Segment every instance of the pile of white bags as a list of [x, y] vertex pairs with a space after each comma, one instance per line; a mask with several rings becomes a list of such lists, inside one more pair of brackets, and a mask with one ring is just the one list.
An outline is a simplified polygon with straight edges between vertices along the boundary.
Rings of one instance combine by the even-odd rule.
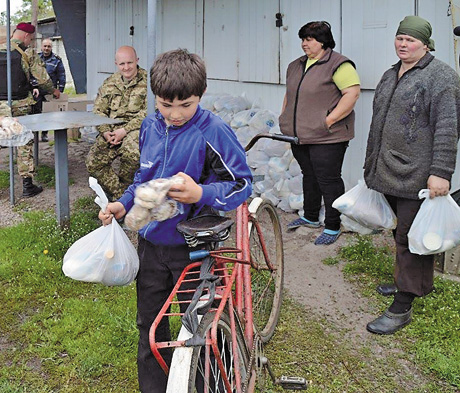
[[[267, 139], [260, 139], [248, 153], [248, 163], [255, 177], [254, 188], [254, 195], [259, 195], [272, 201], [274, 205], [287, 212], [294, 212], [299, 211], [299, 215], [303, 215], [303, 199], [301, 170], [297, 162], [293, 157], [289, 143], [280, 142]], [[257, 104], [251, 104], [244, 95], [235, 97], [228, 94], [205, 94], [201, 101], [201, 106], [212, 111], [218, 115], [233, 128], [239, 141], [244, 148], [252, 137], [260, 133], [281, 133], [278, 123], [278, 114], [271, 111], [259, 108]]]

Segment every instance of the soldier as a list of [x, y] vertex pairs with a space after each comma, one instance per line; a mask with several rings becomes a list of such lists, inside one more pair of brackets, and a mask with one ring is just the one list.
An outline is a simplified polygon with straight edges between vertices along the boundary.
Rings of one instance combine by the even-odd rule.
[[[32, 106], [35, 102], [32, 95], [31, 79], [36, 80], [39, 87], [45, 92], [56, 94], [51, 81], [41, 60], [32, 49], [28, 47], [32, 39], [35, 32], [35, 27], [29, 23], [19, 23], [14, 31], [10, 41], [11, 43], [11, 70], [12, 92], [12, 102], [11, 111], [14, 118], [32, 113]], [[32, 181], [35, 170], [33, 158], [33, 140], [27, 144], [18, 148], [18, 157], [17, 161], [19, 174], [23, 180], [23, 197], [32, 197], [38, 194], [43, 190], [41, 186], [34, 185]], [[6, 101], [7, 97], [6, 50], [7, 48], [6, 43], [0, 46], [0, 100]]]
[[[99, 89], [93, 108], [93, 113], [124, 121], [120, 124], [112, 125], [102, 125], [98, 127], [99, 134], [86, 159], [86, 164], [89, 174], [97, 179], [110, 199], [118, 199], [132, 182], [136, 171], [139, 167], [139, 132], [140, 126], [147, 113], [147, 72], [138, 66], [138, 59], [134, 48], [129, 46], [122, 46], [116, 52], [115, 61], [118, 71], [106, 79]], [[117, 157], [121, 158], [118, 175], [112, 166], [113, 162]]]
[[[42, 40], [41, 48], [42, 52], [38, 54], [43, 62], [44, 62], [47, 72], [51, 79], [54, 87], [59, 92], [55, 96], [57, 99], [64, 90], [66, 83], [66, 74], [62, 59], [59, 56], [52, 52], [52, 42], [48, 37]], [[42, 113], [43, 101], [45, 101], [45, 92], [39, 89], [40, 93], [38, 97], [37, 102], [34, 106], [34, 113]], [[41, 138], [42, 142], [48, 142], [48, 131], [43, 131], [41, 134]]]
[[11, 112], [10, 108], [7, 103], [8, 102], [2, 101], [0, 101], [0, 120], [2, 120], [4, 118], [2, 117], [11, 116]]

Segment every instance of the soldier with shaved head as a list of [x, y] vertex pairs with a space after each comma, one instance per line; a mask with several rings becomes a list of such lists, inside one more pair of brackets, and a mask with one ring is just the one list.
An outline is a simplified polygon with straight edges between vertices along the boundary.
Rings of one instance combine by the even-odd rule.
[[[110, 118], [122, 120], [124, 123], [113, 125], [102, 125], [98, 127], [99, 134], [86, 159], [86, 163], [89, 174], [96, 178], [110, 198], [115, 200], [120, 197], [128, 186], [132, 183], [135, 173], [139, 166], [139, 131], [141, 124], [147, 113], [147, 74], [145, 70], [138, 66], [138, 59], [135, 49], [130, 46], [122, 46], [116, 52], [115, 61], [118, 71], [106, 79], [100, 88], [94, 104], [93, 112]], [[117, 157], [121, 160], [117, 173], [112, 164]]]

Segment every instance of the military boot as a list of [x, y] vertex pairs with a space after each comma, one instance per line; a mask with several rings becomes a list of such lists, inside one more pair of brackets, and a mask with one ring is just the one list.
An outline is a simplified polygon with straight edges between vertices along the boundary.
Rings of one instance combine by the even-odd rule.
[[27, 178], [23, 178], [23, 197], [28, 198], [28, 197], [32, 197], [42, 192], [43, 190], [44, 189], [40, 186], [34, 185], [32, 181], [32, 178], [26, 177]]

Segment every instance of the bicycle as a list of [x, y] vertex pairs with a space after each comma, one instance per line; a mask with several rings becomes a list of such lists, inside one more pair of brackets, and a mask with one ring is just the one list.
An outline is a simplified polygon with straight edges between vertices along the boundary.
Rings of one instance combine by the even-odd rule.
[[[206, 392], [251, 393], [264, 387], [268, 374], [274, 383], [281, 385], [284, 389], [303, 390], [308, 386], [304, 378], [290, 377], [275, 377], [263, 352], [263, 346], [273, 336], [279, 317], [282, 299], [284, 265], [282, 235], [279, 219], [273, 203], [256, 196], [249, 205], [246, 201], [236, 209], [236, 247], [223, 247], [222, 242], [228, 239], [233, 218], [211, 215], [200, 216], [178, 224], [177, 228], [184, 236], [190, 247], [203, 244], [206, 249], [190, 252], [191, 262], [183, 272], [173, 290], [152, 325], [149, 336], [152, 353], [168, 376], [167, 393], [202, 393]], [[163, 317], [182, 316], [182, 326], [176, 341], [155, 342], [155, 330]], [[249, 151], [261, 137], [297, 144], [297, 138], [274, 134], [258, 134], [250, 141], [245, 150]], [[167, 365], [160, 351], [165, 348], [174, 348], [171, 368]], [[171, 306], [180, 305], [184, 308], [188, 304], [185, 313], [171, 311]], [[178, 294], [192, 295], [191, 299], [183, 301], [176, 300]], [[196, 289], [187, 289], [192, 283], [199, 284]]]

